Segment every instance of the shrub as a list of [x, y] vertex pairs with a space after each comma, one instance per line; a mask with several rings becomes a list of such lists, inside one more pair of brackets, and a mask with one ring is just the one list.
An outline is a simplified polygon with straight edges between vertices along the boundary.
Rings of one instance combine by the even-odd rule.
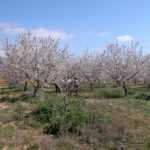
[[134, 98], [137, 99], [139, 99], [148, 100], [146, 101], [150, 100], [150, 94], [149, 94], [142, 93], [138, 95]]
[[75, 132], [78, 126], [85, 121], [85, 116], [83, 112], [72, 108], [68, 108], [65, 112], [64, 107], [65, 106], [59, 106], [61, 105], [56, 106], [48, 104], [49, 105], [43, 105], [38, 107], [33, 113], [37, 121], [40, 121], [42, 123], [48, 123], [50, 124], [46, 127], [44, 132], [47, 134], [51, 133], [52, 134], [63, 134], [67, 132]]
[[50, 123], [50, 118], [52, 117], [53, 109], [53, 105], [44, 105], [40, 106], [34, 110], [32, 114], [35, 116], [36, 120], [42, 123]]

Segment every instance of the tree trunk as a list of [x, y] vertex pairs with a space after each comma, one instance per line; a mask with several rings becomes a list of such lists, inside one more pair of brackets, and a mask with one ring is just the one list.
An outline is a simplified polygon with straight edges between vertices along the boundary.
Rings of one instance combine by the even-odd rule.
[[149, 83], [147, 88], [148, 92], [150, 88], [150, 83]]
[[124, 88], [124, 92], [127, 97], [128, 94], [128, 89], [123, 87]]
[[37, 82], [37, 88], [40, 88], [40, 83], [38, 79]]
[[24, 88], [24, 92], [28, 91], [27, 90], [27, 86], [28, 82], [26, 81], [25, 80]]
[[128, 90], [125, 82], [124, 81], [122, 86], [124, 90], [125, 95], [127, 96], [128, 94]]
[[34, 90], [33, 97], [35, 97], [37, 92], [37, 87], [34, 87]]
[[55, 92], [57, 93], [61, 93], [61, 88], [59, 84], [57, 83], [55, 83]]
[[38, 89], [41, 88], [40, 83], [40, 81], [38, 80], [36, 80], [36, 85], [34, 85], [34, 90], [33, 97], [35, 97]]

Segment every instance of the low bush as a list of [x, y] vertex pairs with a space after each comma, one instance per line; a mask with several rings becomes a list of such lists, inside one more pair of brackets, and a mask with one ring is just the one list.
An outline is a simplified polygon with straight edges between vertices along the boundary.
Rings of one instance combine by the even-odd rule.
[[135, 98], [136, 99], [141, 99], [149, 101], [150, 99], [150, 94], [140, 93], [142, 94], [138, 94]]
[[85, 120], [85, 116], [83, 112], [70, 107], [65, 111], [63, 106], [57, 105], [59, 106], [53, 105], [49, 105], [51, 104], [45, 105], [47, 104], [40, 106], [34, 110], [32, 114], [35, 116], [36, 120], [41, 122], [42, 123], [46, 123], [50, 124], [46, 127], [44, 132], [47, 134], [65, 134], [69, 132], [75, 132], [78, 126], [84, 122]]

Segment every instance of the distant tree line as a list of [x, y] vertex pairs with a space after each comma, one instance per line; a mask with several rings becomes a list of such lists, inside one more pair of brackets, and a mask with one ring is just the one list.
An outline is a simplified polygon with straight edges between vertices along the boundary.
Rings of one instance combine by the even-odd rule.
[[73, 78], [77, 78], [81, 84], [81, 82], [88, 82], [92, 86], [97, 82], [103, 82], [106, 80], [112, 79], [119, 85], [123, 88], [125, 95], [128, 95], [128, 91], [127, 84], [129, 80], [138, 81], [143, 81], [147, 83], [150, 89], [150, 54], [144, 55], [143, 56], [142, 49], [137, 41], [136, 43], [132, 42], [131, 46], [120, 45], [118, 42], [109, 44], [108, 43], [103, 53], [97, 53], [91, 54], [87, 49], [82, 56], [77, 56], [68, 54], [68, 46], [60, 48], [59, 44], [59, 40], [55, 40], [50, 37], [46, 38], [40, 38], [33, 35], [31, 32], [19, 34], [18, 35], [14, 44], [7, 39], [2, 42], [2, 49], [4, 56], [0, 58], [0, 75], [12, 81], [24, 83], [24, 91], [26, 91], [28, 83], [32, 84], [34, 88], [33, 96], [35, 96], [39, 88], [49, 84], [50, 83], [54, 83], [57, 91], [61, 92], [62, 90], [61, 83], [66, 81], [68, 77]]

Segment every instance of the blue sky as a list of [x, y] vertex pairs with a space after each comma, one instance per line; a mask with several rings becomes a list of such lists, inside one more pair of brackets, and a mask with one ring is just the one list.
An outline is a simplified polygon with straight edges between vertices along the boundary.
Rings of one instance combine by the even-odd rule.
[[114, 42], [117, 40], [121, 43], [129, 44], [132, 40], [139, 41], [141, 46], [143, 46], [143, 51], [146, 53], [150, 52], [150, 0], [0, 0], [0, 39], [3, 39], [7, 37], [11, 40], [15, 39], [17, 32], [23, 32], [29, 30], [34, 34], [38, 36], [45, 37], [50, 34], [54, 39], [60, 38], [61, 45], [69, 45], [69, 49], [70, 53], [75, 53], [79, 55], [83, 54], [84, 49], [88, 48], [92, 51], [100, 51], [100, 52], [104, 50], [107, 42]]

